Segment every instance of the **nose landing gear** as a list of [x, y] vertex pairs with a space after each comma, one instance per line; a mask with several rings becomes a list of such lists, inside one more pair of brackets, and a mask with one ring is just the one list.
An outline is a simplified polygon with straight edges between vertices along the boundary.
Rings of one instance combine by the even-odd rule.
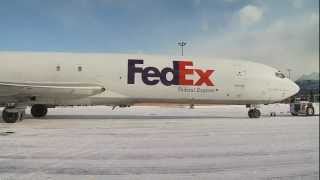
[[261, 114], [260, 110], [259, 110], [255, 108], [256, 109], [250, 109], [248, 112], [249, 119], [250, 118], [260, 118]]
[[249, 118], [260, 118], [261, 114], [260, 110], [258, 108], [257, 110], [257, 105], [249, 105], [251, 104], [245, 106], [248, 108], [249, 108], [248, 114]]

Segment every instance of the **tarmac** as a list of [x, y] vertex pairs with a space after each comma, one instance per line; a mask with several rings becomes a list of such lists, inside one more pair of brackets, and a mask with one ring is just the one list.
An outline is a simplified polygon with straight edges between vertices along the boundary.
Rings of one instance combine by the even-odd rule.
[[[29, 114], [24, 121], [14, 124], [8, 124], [0, 122], [0, 180], [33, 179], [42, 179], [113, 180], [189, 180], [242, 179], [319, 179], [319, 116], [307, 117], [303, 116], [293, 117], [288, 113], [286, 105], [278, 105], [262, 109], [264, 115], [259, 119], [248, 119], [246, 109], [242, 106], [218, 106], [198, 107], [191, 109], [184, 107], [150, 107], [140, 106], [124, 109], [117, 109], [113, 111], [107, 107], [86, 107], [50, 109], [47, 117], [43, 119], [32, 119]], [[269, 117], [270, 111], [277, 111], [277, 117]]]

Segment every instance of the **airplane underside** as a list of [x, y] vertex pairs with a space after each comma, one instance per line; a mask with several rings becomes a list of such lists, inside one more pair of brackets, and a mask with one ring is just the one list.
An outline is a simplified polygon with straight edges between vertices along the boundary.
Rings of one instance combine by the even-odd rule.
[[[213, 104], [236, 105], [246, 105], [250, 108], [248, 114], [249, 118], [259, 118], [261, 114], [255, 105], [260, 104], [266, 104], [271, 102], [262, 101], [238, 100], [232, 100], [228, 101], [224, 100], [216, 100], [194, 99], [166, 99], [144, 98], [117, 98], [113, 97], [103, 98], [86, 98], [78, 100], [44, 99], [38, 101], [34, 101], [30, 100], [27, 102], [20, 102], [16, 99], [12, 97], [0, 97], [0, 106], [5, 107], [2, 113], [2, 118], [5, 122], [10, 123], [14, 123], [20, 120], [24, 120], [25, 110], [27, 106], [31, 106], [31, 115], [35, 118], [42, 118], [46, 116], [48, 112], [48, 108], [53, 108], [57, 106], [90, 106], [101, 105], [110, 106], [117, 107], [115, 106], [124, 107], [129, 107], [135, 104], [147, 103], [151, 103], [180, 104], [187, 104], [193, 106], [199, 104]], [[11, 103], [5, 103], [7, 102], [13, 102]]]
[[94, 98], [72, 99], [71, 100], [65, 99], [39, 99], [35, 101], [27, 99], [29, 101], [22, 102], [15, 98], [5, 97], [0, 97], [0, 106], [5, 107], [7, 104], [7, 102], [11, 102], [28, 106], [31, 106], [35, 104], [46, 104], [50, 106], [93, 106], [97, 105], [114, 106], [130, 106], [135, 104], [146, 103], [154, 103], [177, 104], [196, 104], [217, 105], [221, 104], [226, 105], [236, 105], [259, 104], [269, 104], [274, 102], [267, 101], [262, 99], [263, 100], [222, 100], [216, 99], [218, 100], [210, 99], [212, 100], [202, 99], [174, 99], [152, 98], [131, 98], [125, 97], [127, 98], [119, 97], [100, 97]]

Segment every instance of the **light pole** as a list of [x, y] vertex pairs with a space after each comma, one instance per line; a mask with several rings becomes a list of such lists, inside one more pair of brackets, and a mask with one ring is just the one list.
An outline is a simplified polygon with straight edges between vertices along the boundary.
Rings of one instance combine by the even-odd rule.
[[292, 69], [287, 69], [288, 73], [288, 78], [291, 79], [291, 73]]
[[177, 43], [179, 47], [180, 45], [181, 49], [181, 54], [183, 57], [184, 53], [184, 49], [183, 49], [185, 45], [186, 47], [187, 43], [183, 41], [181, 41]]

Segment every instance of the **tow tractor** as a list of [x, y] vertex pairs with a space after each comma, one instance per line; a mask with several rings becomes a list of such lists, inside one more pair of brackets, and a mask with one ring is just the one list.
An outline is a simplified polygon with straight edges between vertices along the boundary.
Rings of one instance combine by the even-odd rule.
[[297, 101], [290, 103], [290, 112], [293, 116], [304, 115], [308, 116], [312, 116], [316, 114], [319, 114], [319, 103], [314, 103], [307, 101]]

